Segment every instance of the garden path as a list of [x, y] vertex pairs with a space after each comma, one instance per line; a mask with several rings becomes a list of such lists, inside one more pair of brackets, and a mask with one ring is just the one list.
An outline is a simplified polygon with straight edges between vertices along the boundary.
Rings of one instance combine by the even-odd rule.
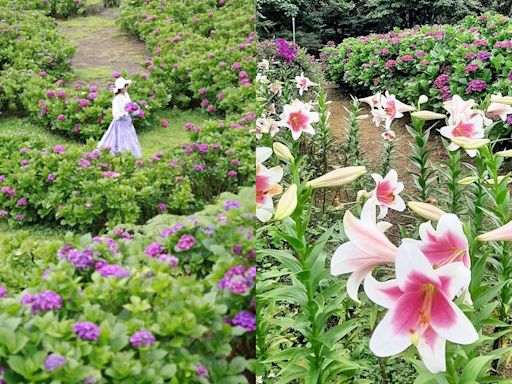
[[[395, 169], [398, 173], [400, 180], [404, 182], [406, 188], [405, 191], [413, 189], [414, 183], [412, 176], [407, 173], [411, 170], [411, 164], [407, 157], [411, 155], [410, 143], [412, 139], [405, 127], [407, 121], [405, 118], [400, 120], [396, 120], [393, 126], [396, 136], [395, 152], [392, 160], [391, 167]], [[384, 148], [380, 134], [382, 129], [374, 126], [371, 117], [361, 121], [360, 126], [360, 138], [362, 154], [370, 170], [378, 170], [383, 160]], [[332, 102], [329, 109], [331, 113], [330, 124], [331, 132], [335, 142], [342, 144], [345, 139], [346, 120], [348, 113], [346, 109], [350, 108], [351, 100], [348, 96], [344, 95], [336, 88], [333, 87], [328, 89], [328, 99]], [[435, 150], [431, 157], [431, 162], [433, 166], [443, 166], [439, 163], [445, 155], [443, 147], [439, 138], [432, 134], [430, 139], [431, 145]], [[370, 114], [370, 109], [364, 103], [362, 106], [362, 114]]]
[[77, 45], [77, 52], [71, 63], [76, 75], [75, 80], [88, 83], [99, 82], [105, 82], [110, 79], [113, 72], [125, 70], [130, 74], [134, 74], [142, 70], [141, 65], [150, 54], [142, 41], [119, 27], [116, 23], [119, 13], [119, 8], [105, 8], [101, 6], [88, 7], [87, 16], [82, 16], [57, 21], [59, 30]]

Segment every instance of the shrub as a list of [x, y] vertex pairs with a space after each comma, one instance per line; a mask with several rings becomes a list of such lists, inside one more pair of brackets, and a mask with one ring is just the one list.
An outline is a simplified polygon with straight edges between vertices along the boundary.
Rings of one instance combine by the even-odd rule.
[[[443, 101], [455, 94], [465, 94], [481, 103], [490, 95], [502, 92], [505, 96], [512, 93], [510, 74], [512, 70], [512, 63], [508, 58], [511, 36], [509, 32], [512, 21], [507, 17], [489, 14], [479, 17], [468, 17], [458, 25], [431, 26], [399, 31], [393, 31], [383, 35], [371, 35], [364, 37], [347, 39], [335, 48], [325, 48], [325, 54], [330, 78], [357, 95], [386, 90], [396, 94], [399, 99], [414, 104], [419, 94], [427, 94], [431, 100], [429, 106], [439, 111]], [[507, 124], [498, 135], [505, 138], [511, 130]]]
[[[0, 7], [4, 7], [8, 8], [10, 12], [20, 12], [32, 10], [38, 10], [43, 12], [47, 15], [58, 18], [66, 18], [80, 13], [83, 11], [85, 2], [82, 0], [26, 0], [22, 2], [14, 2], [11, 0], [0, 0]], [[22, 17], [17, 16], [21, 19]]]
[[44, 142], [22, 138], [2, 138], [0, 169], [0, 202], [1, 218], [14, 225], [37, 222], [56, 223], [72, 228], [86, 229], [95, 231], [122, 223], [140, 223], [162, 211], [177, 213], [191, 212], [211, 201], [223, 191], [236, 191], [238, 187], [252, 183], [251, 147], [247, 145], [247, 132], [241, 124], [235, 123], [233, 128], [225, 128], [222, 123], [212, 124], [203, 130], [188, 123], [185, 128], [198, 130], [193, 137], [196, 141], [168, 151], [156, 154], [148, 161], [138, 160], [129, 154], [114, 157], [107, 151], [94, 149], [94, 143], [89, 143], [85, 149], [69, 149], [62, 146], [46, 148]]
[[[252, 305], [255, 275], [250, 271], [245, 291], [234, 292], [222, 287], [232, 268], [251, 270], [254, 255], [252, 190], [244, 190], [239, 196], [224, 194], [218, 203], [190, 217], [160, 216], [145, 226], [116, 228], [109, 237], [67, 236], [58, 250], [47, 248], [45, 257], [50, 261], [40, 281], [17, 295], [9, 286], [7, 298], [0, 299], [2, 331], [8, 337], [1, 339], [0, 358], [7, 368], [3, 378], [8, 383], [60, 380], [69, 383], [98, 382], [105, 380], [114, 383], [195, 383], [218, 382], [247, 383], [242, 373], [248, 366], [241, 354], [252, 355], [242, 348], [249, 340], [255, 325]], [[190, 249], [180, 249], [183, 236], [193, 236], [195, 243]], [[151, 248], [157, 242], [161, 245], [158, 252], [151, 252]], [[177, 255], [177, 264], [168, 262], [173, 258], [168, 251]], [[190, 275], [190, 271], [197, 271], [197, 275]]]
[[153, 53], [153, 58], [145, 62], [148, 75], [166, 86], [167, 92], [173, 96], [172, 103], [180, 107], [200, 106], [210, 112], [241, 113], [248, 111], [254, 100], [254, 90], [250, 80], [255, 74], [254, 43], [254, 19], [252, 3], [248, 1], [220, 1], [202, 0], [191, 3], [187, 1], [179, 1], [168, 3], [153, 1], [134, 1], [123, 3], [121, 9], [121, 25], [139, 35]]

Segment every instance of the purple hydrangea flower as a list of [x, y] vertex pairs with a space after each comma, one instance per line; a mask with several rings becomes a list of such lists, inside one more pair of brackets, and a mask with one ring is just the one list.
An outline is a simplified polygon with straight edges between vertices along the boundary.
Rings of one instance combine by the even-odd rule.
[[153, 345], [156, 341], [155, 337], [154, 336], [150, 331], [146, 330], [140, 330], [132, 335], [129, 340], [130, 340], [131, 345], [136, 348], [143, 347], [147, 347]]
[[474, 92], [481, 92], [487, 88], [487, 83], [483, 80], [471, 80], [469, 83], [468, 87], [466, 89], [466, 93], [469, 94], [473, 93]]
[[51, 372], [59, 368], [65, 364], [66, 362], [66, 358], [61, 355], [57, 353], [53, 353], [49, 355], [48, 355], [44, 362], [44, 367], [46, 371]]
[[182, 237], [178, 240], [177, 249], [178, 251], [182, 251], [189, 250], [196, 244], [196, 240], [193, 236], [188, 234], [185, 234], [181, 236]]
[[60, 295], [50, 290], [48, 290], [38, 293], [33, 296], [27, 293], [21, 300], [21, 304], [31, 304], [31, 313], [46, 312], [52, 310], [60, 310], [62, 306], [62, 299]]
[[121, 266], [117, 264], [109, 264], [107, 263], [98, 268], [95, 269], [104, 277], [108, 277], [113, 276], [119, 278], [124, 278], [129, 277], [131, 273], [129, 269], [126, 269]]
[[82, 252], [76, 249], [72, 249], [68, 252], [66, 257], [67, 261], [71, 263], [78, 269], [88, 269], [92, 267], [94, 263], [93, 251], [89, 248], [85, 248]]
[[209, 373], [207, 368], [202, 364], [198, 364], [197, 367], [197, 375], [200, 377], [208, 377]]
[[176, 223], [175, 225], [169, 228], [164, 229], [161, 234], [161, 237], [166, 238], [175, 233], [180, 231], [180, 230], [184, 228], [184, 225], [181, 223]]
[[165, 250], [161, 244], [157, 242], [154, 242], [147, 246], [144, 252], [148, 257], [153, 258], [165, 253]]
[[3, 218], [7, 216], [8, 215], [8, 211], [4, 210], [0, 210], [0, 218]]
[[487, 51], [481, 51], [483, 52], [479, 52], [476, 57], [480, 60], [484, 62], [489, 60], [491, 56], [491, 53]]
[[8, 292], [6, 288], [1, 284], [0, 285], [0, 298], [6, 298], [8, 296]]
[[25, 197], [21, 197], [21, 198], [17, 200], [16, 205], [19, 207], [23, 207], [27, 205], [27, 199]]
[[168, 208], [166, 204], [161, 203], [161, 205], [160, 203], [157, 207], [159, 211], [163, 212], [167, 210]]
[[239, 209], [241, 206], [240, 202], [236, 200], [229, 200], [224, 204], [224, 208], [225, 210], [229, 210], [233, 208]]
[[163, 264], [167, 264], [171, 267], [174, 268], [178, 266], [179, 260], [178, 258], [173, 255], [161, 254], [163, 255], [158, 256], [158, 261]]
[[230, 322], [232, 326], [238, 326], [244, 328], [247, 332], [252, 332], [256, 330], [256, 319], [255, 315], [251, 312], [247, 311], [241, 311], [232, 318]]
[[114, 254], [118, 253], [118, 245], [117, 241], [111, 238], [106, 236], [102, 237], [97, 236], [92, 239], [92, 241], [98, 244], [106, 244], [109, 250], [112, 254]]
[[73, 330], [77, 337], [85, 341], [96, 341], [100, 334], [100, 327], [94, 323], [90, 322], [80, 322], [73, 325]]
[[108, 172], [103, 172], [102, 175], [103, 178], [116, 178], [120, 176], [121, 176], [120, 173], [115, 172], [111, 171], [106, 171]]
[[235, 294], [240, 295], [246, 294], [253, 287], [255, 283], [256, 273], [256, 267], [250, 267], [247, 269], [242, 265], [237, 265], [228, 270], [222, 279], [218, 283], [219, 288], [230, 291]]

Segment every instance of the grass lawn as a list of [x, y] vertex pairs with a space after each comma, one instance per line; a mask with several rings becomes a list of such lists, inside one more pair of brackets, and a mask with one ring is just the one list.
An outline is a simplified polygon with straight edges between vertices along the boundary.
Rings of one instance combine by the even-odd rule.
[[[207, 118], [204, 112], [198, 111], [181, 111], [176, 109], [169, 111], [160, 111], [156, 113], [156, 122], [153, 127], [142, 130], [138, 133], [139, 140], [142, 148], [144, 158], [150, 158], [155, 152], [167, 150], [189, 140], [188, 134], [183, 127], [186, 122], [190, 122], [194, 124], [201, 125]], [[83, 144], [74, 141], [61, 135], [55, 134], [42, 127], [35, 125], [25, 118], [11, 117], [0, 119], [0, 136], [18, 136], [35, 138], [39, 138], [47, 141], [49, 146], [59, 145], [65, 145], [72, 148], [80, 148]], [[169, 122], [169, 127], [165, 129], [161, 127], [159, 121], [166, 118]]]
[[14, 229], [9, 227], [6, 222], [0, 222], [0, 251], [2, 247], [2, 242], [7, 241], [13, 236], [17, 236], [21, 235], [30, 234], [30, 239], [36, 241], [52, 240], [56, 240], [61, 239], [65, 235], [66, 231], [58, 228], [50, 228], [43, 225], [35, 225], [28, 227]]

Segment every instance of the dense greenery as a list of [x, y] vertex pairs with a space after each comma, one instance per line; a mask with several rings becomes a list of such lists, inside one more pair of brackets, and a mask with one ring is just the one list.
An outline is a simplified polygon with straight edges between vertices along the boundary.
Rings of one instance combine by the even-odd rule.
[[172, 97], [171, 103], [180, 107], [199, 106], [212, 113], [216, 111], [231, 113], [247, 112], [247, 106], [253, 104], [255, 96], [252, 84], [256, 69], [254, 54], [255, 37], [254, 30], [254, 10], [252, 1], [197, 1], [193, 2], [184, 0], [170, 2], [131, 0], [122, 4], [121, 25], [139, 35], [145, 42], [153, 54], [153, 58], [144, 64], [150, 77], [165, 85], [166, 90]]
[[[58, 381], [68, 383], [224, 383], [246, 383], [247, 379], [242, 374], [249, 364], [240, 354], [252, 355], [251, 335], [255, 326], [252, 304], [255, 275], [251, 272], [245, 290], [234, 292], [220, 283], [232, 268], [249, 270], [254, 255], [252, 190], [246, 189], [238, 195], [223, 194], [217, 204], [189, 217], [160, 215], [144, 226], [118, 227], [106, 237], [78, 236], [68, 235], [64, 240], [44, 243], [25, 242], [22, 246], [13, 239], [3, 247], [0, 276], [7, 277], [7, 296], [0, 299], [1, 316], [0, 360], [4, 365], [3, 378], [8, 383]], [[52, 303], [27, 299], [47, 291], [55, 292]], [[47, 358], [54, 354], [62, 356], [66, 362], [56, 369]], [[150, 331], [156, 340], [134, 338], [135, 333], [142, 330]], [[86, 332], [75, 324], [85, 322], [93, 323], [93, 332]], [[21, 291], [13, 277], [30, 284], [31, 288]], [[39, 257], [37, 262], [32, 261], [35, 254]], [[22, 262], [25, 271], [19, 269]]]
[[[487, 14], [483, 16], [469, 16], [462, 22], [456, 25], [430, 26], [407, 30], [395, 31], [382, 35], [370, 35], [365, 37], [345, 39], [339, 46], [323, 50], [329, 76], [346, 90], [357, 95], [365, 95], [379, 91], [388, 90], [405, 102], [412, 104], [416, 102], [418, 95], [424, 94], [430, 97], [430, 107], [440, 111], [442, 102], [451, 98], [455, 94], [464, 95], [477, 101], [485, 110], [490, 95], [500, 92], [504, 95], [512, 94], [510, 51], [512, 47], [510, 43], [512, 21], [507, 17]], [[503, 124], [494, 128], [492, 135], [496, 137], [509, 137], [510, 124]]]
[[457, 21], [468, 15], [473, 15], [492, 10], [505, 14], [512, 14], [512, 4], [504, 0], [423, 0], [415, 1], [401, 0], [397, 1], [379, 0], [324, 0], [316, 1], [294, 0], [258, 0], [258, 33], [262, 38], [281, 37], [291, 40], [292, 30], [291, 16], [296, 17], [297, 43], [313, 51], [318, 51], [328, 41], [340, 42], [344, 37], [364, 35], [374, 32], [379, 33], [386, 32], [396, 27], [403, 28], [408, 28], [418, 25], [437, 23], [447, 23]]

